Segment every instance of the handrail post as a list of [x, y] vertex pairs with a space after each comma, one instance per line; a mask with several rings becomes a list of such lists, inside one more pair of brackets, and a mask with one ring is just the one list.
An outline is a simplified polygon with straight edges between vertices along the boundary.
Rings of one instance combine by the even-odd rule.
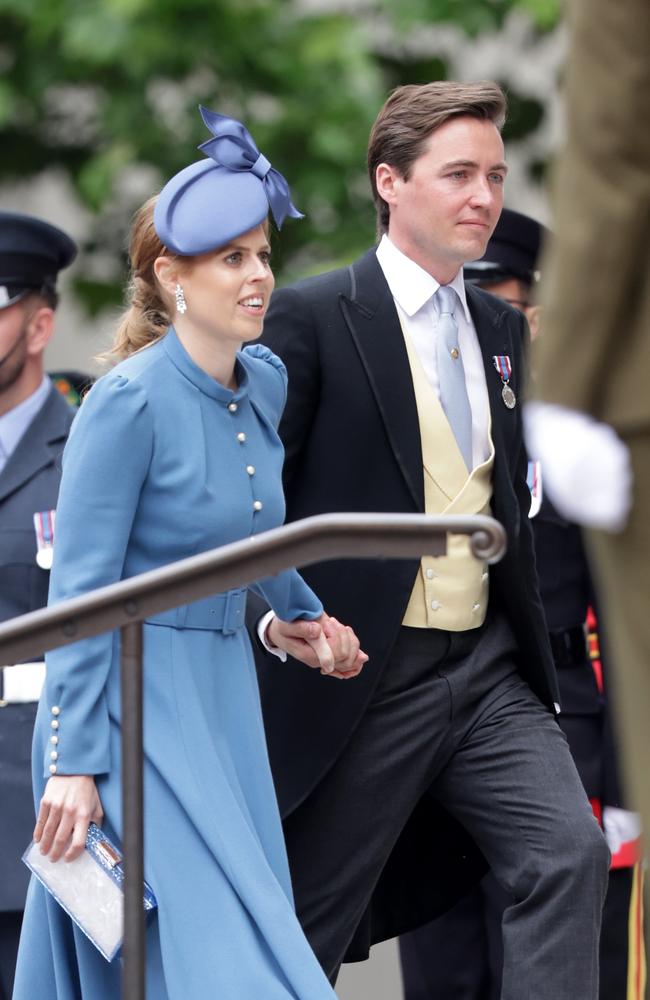
[[122, 1000], [145, 1000], [145, 917], [143, 905], [144, 860], [143, 839], [144, 835], [143, 816], [143, 667], [142, 663], [143, 641], [143, 626], [141, 620], [121, 627], [121, 650], [122, 814], [122, 842], [125, 874], [124, 885], [124, 935], [122, 951], [123, 964], [122, 979]]

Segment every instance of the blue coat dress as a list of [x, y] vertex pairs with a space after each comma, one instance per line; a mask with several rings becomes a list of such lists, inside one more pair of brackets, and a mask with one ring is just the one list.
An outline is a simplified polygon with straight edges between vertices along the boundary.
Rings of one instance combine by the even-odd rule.
[[[243, 595], [232, 591], [225, 629], [214, 629], [209, 600], [149, 620], [144, 629], [145, 875], [158, 900], [158, 911], [147, 932], [147, 987], [150, 1000], [333, 1000], [334, 995], [303, 934], [294, 913], [289, 872], [267, 753], [254, 666], [242, 614]], [[237, 391], [229, 391], [196, 366], [171, 328], [162, 340], [121, 363], [96, 383], [77, 414], [66, 450], [57, 514], [57, 538], [50, 597], [52, 603], [281, 524], [285, 514], [280, 477], [284, 452], [275, 431], [286, 397], [286, 372], [280, 360], [260, 344], [246, 348], [236, 356]], [[47, 683], [38, 710], [34, 740], [34, 785], [37, 804], [50, 774], [95, 774], [108, 832], [120, 837], [120, 719], [118, 635], [108, 633], [52, 652], [47, 658]], [[115, 1000], [119, 997], [120, 962], [107, 963], [35, 879], [31, 880], [20, 947], [14, 1000]], [[287, 571], [256, 586], [281, 618], [318, 618], [323, 606], [295, 571]], [[211, 603], [223, 613], [223, 597]]]

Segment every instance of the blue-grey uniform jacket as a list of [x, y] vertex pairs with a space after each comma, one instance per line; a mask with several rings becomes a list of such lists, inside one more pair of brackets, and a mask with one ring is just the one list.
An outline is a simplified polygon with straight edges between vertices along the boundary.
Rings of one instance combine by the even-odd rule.
[[[37, 544], [32, 514], [55, 509], [61, 473], [60, 458], [75, 411], [68, 405], [57, 390], [52, 387], [43, 405], [34, 418], [0, 474], [0, 622], [44, 606], [47, 602], [49, 573], [36, 564]], [[36, 703], [4, 705], [0, 703], [0, 911], [14, 911], [23, 909], [29, 874], [20, 858], [31, 837], [34, 824], [34, 810], [31, 776], [31, 742], [36, 709]]]

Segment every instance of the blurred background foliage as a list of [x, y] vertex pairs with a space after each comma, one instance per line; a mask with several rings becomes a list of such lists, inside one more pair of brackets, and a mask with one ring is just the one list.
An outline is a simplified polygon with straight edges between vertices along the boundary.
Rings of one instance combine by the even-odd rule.
[[[124, 278], [124, 246], [131, 212], [177, 170], [199, 156], [195, 148], [207, 135], [197, 111], [198, 103], [245, 120], [263, 153], [290, 179], [296, 204], [308, 215], [304, 222], [287, 224], [276, 247], [275, 269], [284, 280], [353, 258], [374, 239], [374, 221], [364, 163], [368, 130], [387, 93], [398, 84], [447, 78], [449, 67], [444, 51], [407, 44], [424, 28], [453, 26], [471, 37], [500, 29], [515, 8], [526, 11], [540, 36], [552, 29], [560, 18], [557, 0], [347, 0], [133, 0], [0, 0], [0, 184], [21, 181], [54, 168], [64, 172], [91, 218], [76, 282], [76, 291], [90, 314], [121, 301]], [[543, 102], [518, 93], [505, 81], [512, 111], [505, 139], [519, 140], [537, 127], [544, 114]], [[530, 168], [542, 172], [539, 161]]]

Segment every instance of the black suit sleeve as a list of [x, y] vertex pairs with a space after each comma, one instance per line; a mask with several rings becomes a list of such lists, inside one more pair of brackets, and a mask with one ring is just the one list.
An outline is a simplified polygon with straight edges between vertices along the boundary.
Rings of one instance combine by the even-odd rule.
[[520, 374], [518, 388], [518, 419], [516, 443], [517, 455], [512, 474], [513, 488], [517, 499], [519, 526], [517, 545], [517, 556], [521, 581], [525, 589], [528, 600], [537, 610], [536, 620], [544, 627], [535, 638], [540, 645], [550, 665], [552, 661], [546, 625], [546, 618], [541, 600], [536, 563], [533, 531], [529, 516], [531, 500], [530, 490], [527, 482], [528, 462], [529, 458], [523, 436], [523, 425], [520, 406], [524, 383], [524, 375], [528, 375], [527, 364], [529, 355], [530, 335], [527, 322], [522, 314], [517, 314], [519, 328], [513, 339], [513, 353], [517, 370]]
[[313, 318], [311, 303], [296, 288], [279, 289], [273, 294], [269, 310], [265, 320], [262, 341], [283, 360], [288, 372], [288, 396], [279, 431], [285, 450], [285, 461], [283, 475], [285, 490], [288, 493], [302, 460], [303, 450], [309, 446], [310, 431], [320, 396], [320, 364], [315, 322]]

